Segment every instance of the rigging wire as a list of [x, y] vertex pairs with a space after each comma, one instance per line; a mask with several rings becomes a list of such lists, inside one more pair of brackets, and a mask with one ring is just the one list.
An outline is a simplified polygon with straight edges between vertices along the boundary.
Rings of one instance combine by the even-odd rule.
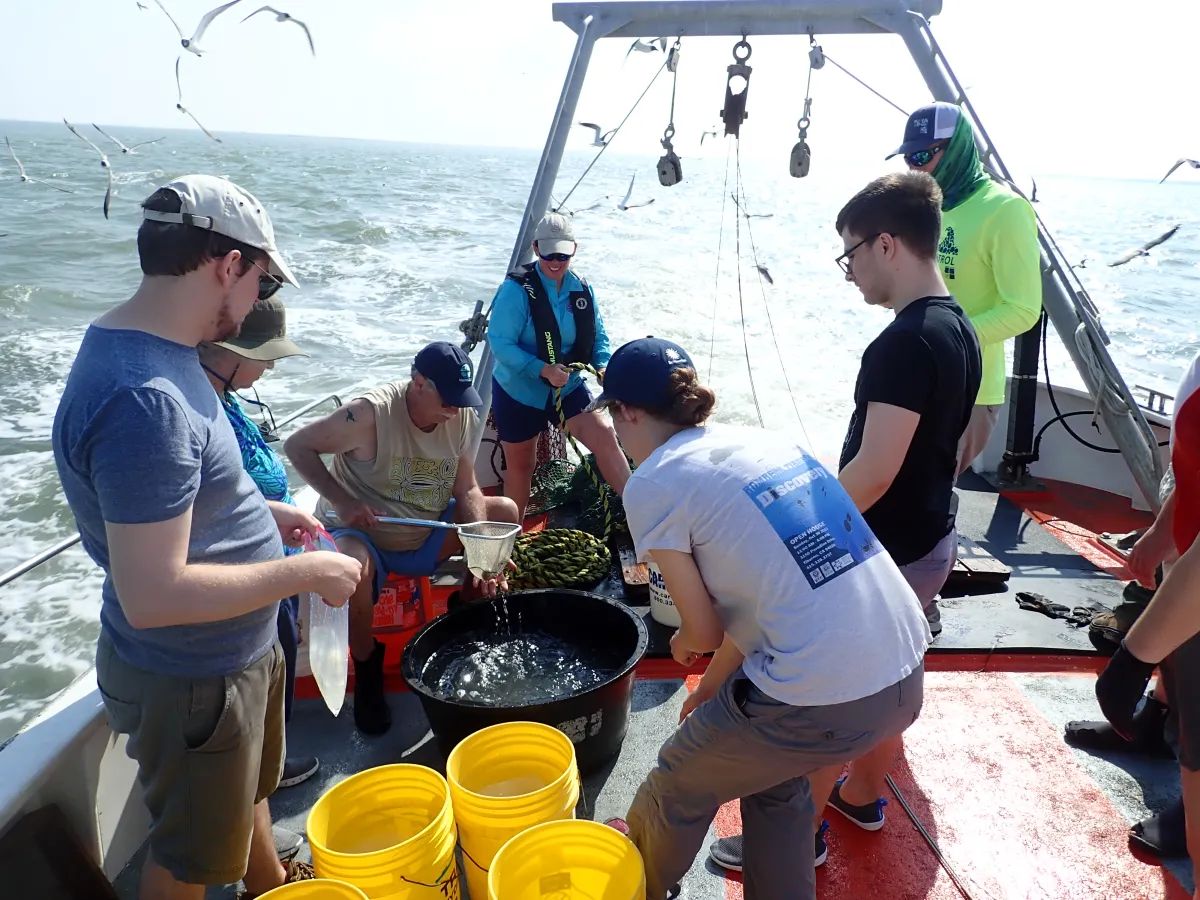
[[[752, 395], [760, 427], [765, 427], [764, 421], [755, 385], [748, 342], [741, 272], [740, 230], [742, 215], [735, 212], [736, 225], [735, 232], [736, 237], [737, 277], [738, 297], [745, 356]], [[740, 138], [734, 138], [737, 143], [736, 152], [738, 160], [738, 167], [740, 171]]]
[[602, 147], [598, 151], [593, 159], [563, 199], [562, 204], [566, 203], [602, 155], [606, 151], [621, 129], [631, 116], [661, 74], [667, 68], [667, 61], [664, 61], [641, 94]]
[[[786, 387], [808, 448], [812, 451], [813, 445], [802, 418], [797, 401], [788, 376], [786, 366], [771, 315], [756, 248], [752, 233], [749, 216], [746, 215], [746, 223], [751, 249], [768, 323], [783, 375]], [[740, 198], [738, 202], [739, 214], [746, 211], [746, 197], [740, 164], [740, 143], [739, 141], [736, 175], [736, 189]]]
[[727, 195], [727, 191], [730, 157], [733, 146], [727, 141], [727, 156], [724, 182], [722, 190], [722, 203], [719, 227], [716, 268], [714, 276], [714, 297], [712, 319], [712, 329], [710, 337], [710, 350], [707, 376], [705, 380], [711, 382], [713, 361], [715, 353], [715, 336], [719, 295], [718, 291], [725, 208], [725, 199]]
[[[824, 58], [840, 70], [879, 98], [893, 107], [906, 117], [910, 114], [901, 107], [852, 73], [825, 53]], [[811, 77], [811, 68], [810, 70], [810, 79]]]

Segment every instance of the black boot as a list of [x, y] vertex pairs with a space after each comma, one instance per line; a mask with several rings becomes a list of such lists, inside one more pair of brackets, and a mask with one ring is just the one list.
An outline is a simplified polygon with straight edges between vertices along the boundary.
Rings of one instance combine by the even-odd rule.
[[1164, 810], [1137, 823], [1130, 828], [1128, 840], [1136, 846], [1160, 858], [1169, 858], [1184, 857], [1188, 856], [1183, 802], [1181, 798], [1173, 803]]
[[1128, 742], [1119, 735], [1107, 721], [1072, 721], [1066, 725], [1064, 738], [1068, 744], [1081, 749], [1105, 752], [1122, 752], [1166, 759], [1174, 759], [1174, 754], [1164, 738], [1164, 729], [1168, 711], [1168, 707], [1149, 695], [1133, 717], [1134, 739]]
[[383, 666], [386, 646], [375, 639], [372, 655], [365, 661], [354, 660], [355, 676], [354, 701], [354, 715], [356, 727], [363, 733], [369, 735], [380, 735], [386, 733], [391, 727], [391, 713], [387, 701], [384, 687]]

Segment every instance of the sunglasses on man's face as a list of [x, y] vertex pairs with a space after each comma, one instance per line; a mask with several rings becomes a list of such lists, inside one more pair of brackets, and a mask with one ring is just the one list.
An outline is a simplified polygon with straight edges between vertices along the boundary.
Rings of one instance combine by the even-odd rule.
[[916, 167], [922, 167], [926, 165], [945, 149], [945, 145], [936, 145], [932, 147], [917, 151], [904, 157], [906, 163], [911, 166]]
[[574, 254], [558, 253], [554, 253], [546, 255], [542, 255], [539, 251], [538, 255], [542, 260], [550, 262], [569, 262], [572, 258]]
[[256, 262], [251, 260], [252, 264], [264, 274], [259, 275], [258, 300], [265, 301], [275, 294], [283, 285], [283, 280], [273, 275]]

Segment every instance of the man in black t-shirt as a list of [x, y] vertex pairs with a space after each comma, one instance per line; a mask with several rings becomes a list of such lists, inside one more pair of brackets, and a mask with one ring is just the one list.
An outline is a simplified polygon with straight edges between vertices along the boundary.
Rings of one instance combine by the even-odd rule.
[[[890, 308], [896, 317], [865, 350], [855, 389], [855, 408], [842, 449], [838, 479], [921, 601], [934, 634], [941, 632], [936, 597], [955, 563], [957, 547], [955, 482], [959, 441], [969, 422], [981, 380], [982, 358], [975, 330], [943, 282], [936, 255], [941, 229], [941, 191], [932, 176], [912, 170], [877, 178], [847, 203], [835, 222], [845, 248], [837, 260], [848, 280], [860, 289], [867, 304]], [[884, 826], [882, 794], [886, 776], [903, 744], [899, 735], [880, 744], [852, 764], [846, 780], [838, 781], [842, 766], [807, 773], [817, 812], [815, 821], [818, 865], [825, 858], [822, 813], [825, 801], [861, 828], [873, 831]], [[743, 848], [741, 835], [715, 842], [709, 853], [724, 868], [740, 870]]]

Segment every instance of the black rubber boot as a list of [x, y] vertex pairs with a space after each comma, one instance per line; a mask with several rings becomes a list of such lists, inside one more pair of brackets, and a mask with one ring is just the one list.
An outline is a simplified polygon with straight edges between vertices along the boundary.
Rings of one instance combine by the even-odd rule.
[[1176, 858], [1188, 856], [1183, 800], [1179, 799], [1162, 811], [1137, 823], [1130, 828], [1129, 839], [1134, 845], [1160, 858]]
[[384, 689], [383, 668], [385, 646], [375, 639], [372, 655], [365, 661], [354, 660], [355, 676], [354, 703], [354, 715], [356, 727], [365, 735], [382, 735], [390, 729], [392, 720]]
[[1163, 735], [1168, 711], [1168, 707], [1152, 697], [1148, 696], [1133, 717], [1135, 736], [1133, 741], [1125, 741], [1107, 721], [1072, 721], [1066, 725], [1064, 738], [1068, 744], [1081, 749], [1104, 752], [1119, 752], [1143, 755], [1155, 758], [1171, 759], [1175, 756]]

